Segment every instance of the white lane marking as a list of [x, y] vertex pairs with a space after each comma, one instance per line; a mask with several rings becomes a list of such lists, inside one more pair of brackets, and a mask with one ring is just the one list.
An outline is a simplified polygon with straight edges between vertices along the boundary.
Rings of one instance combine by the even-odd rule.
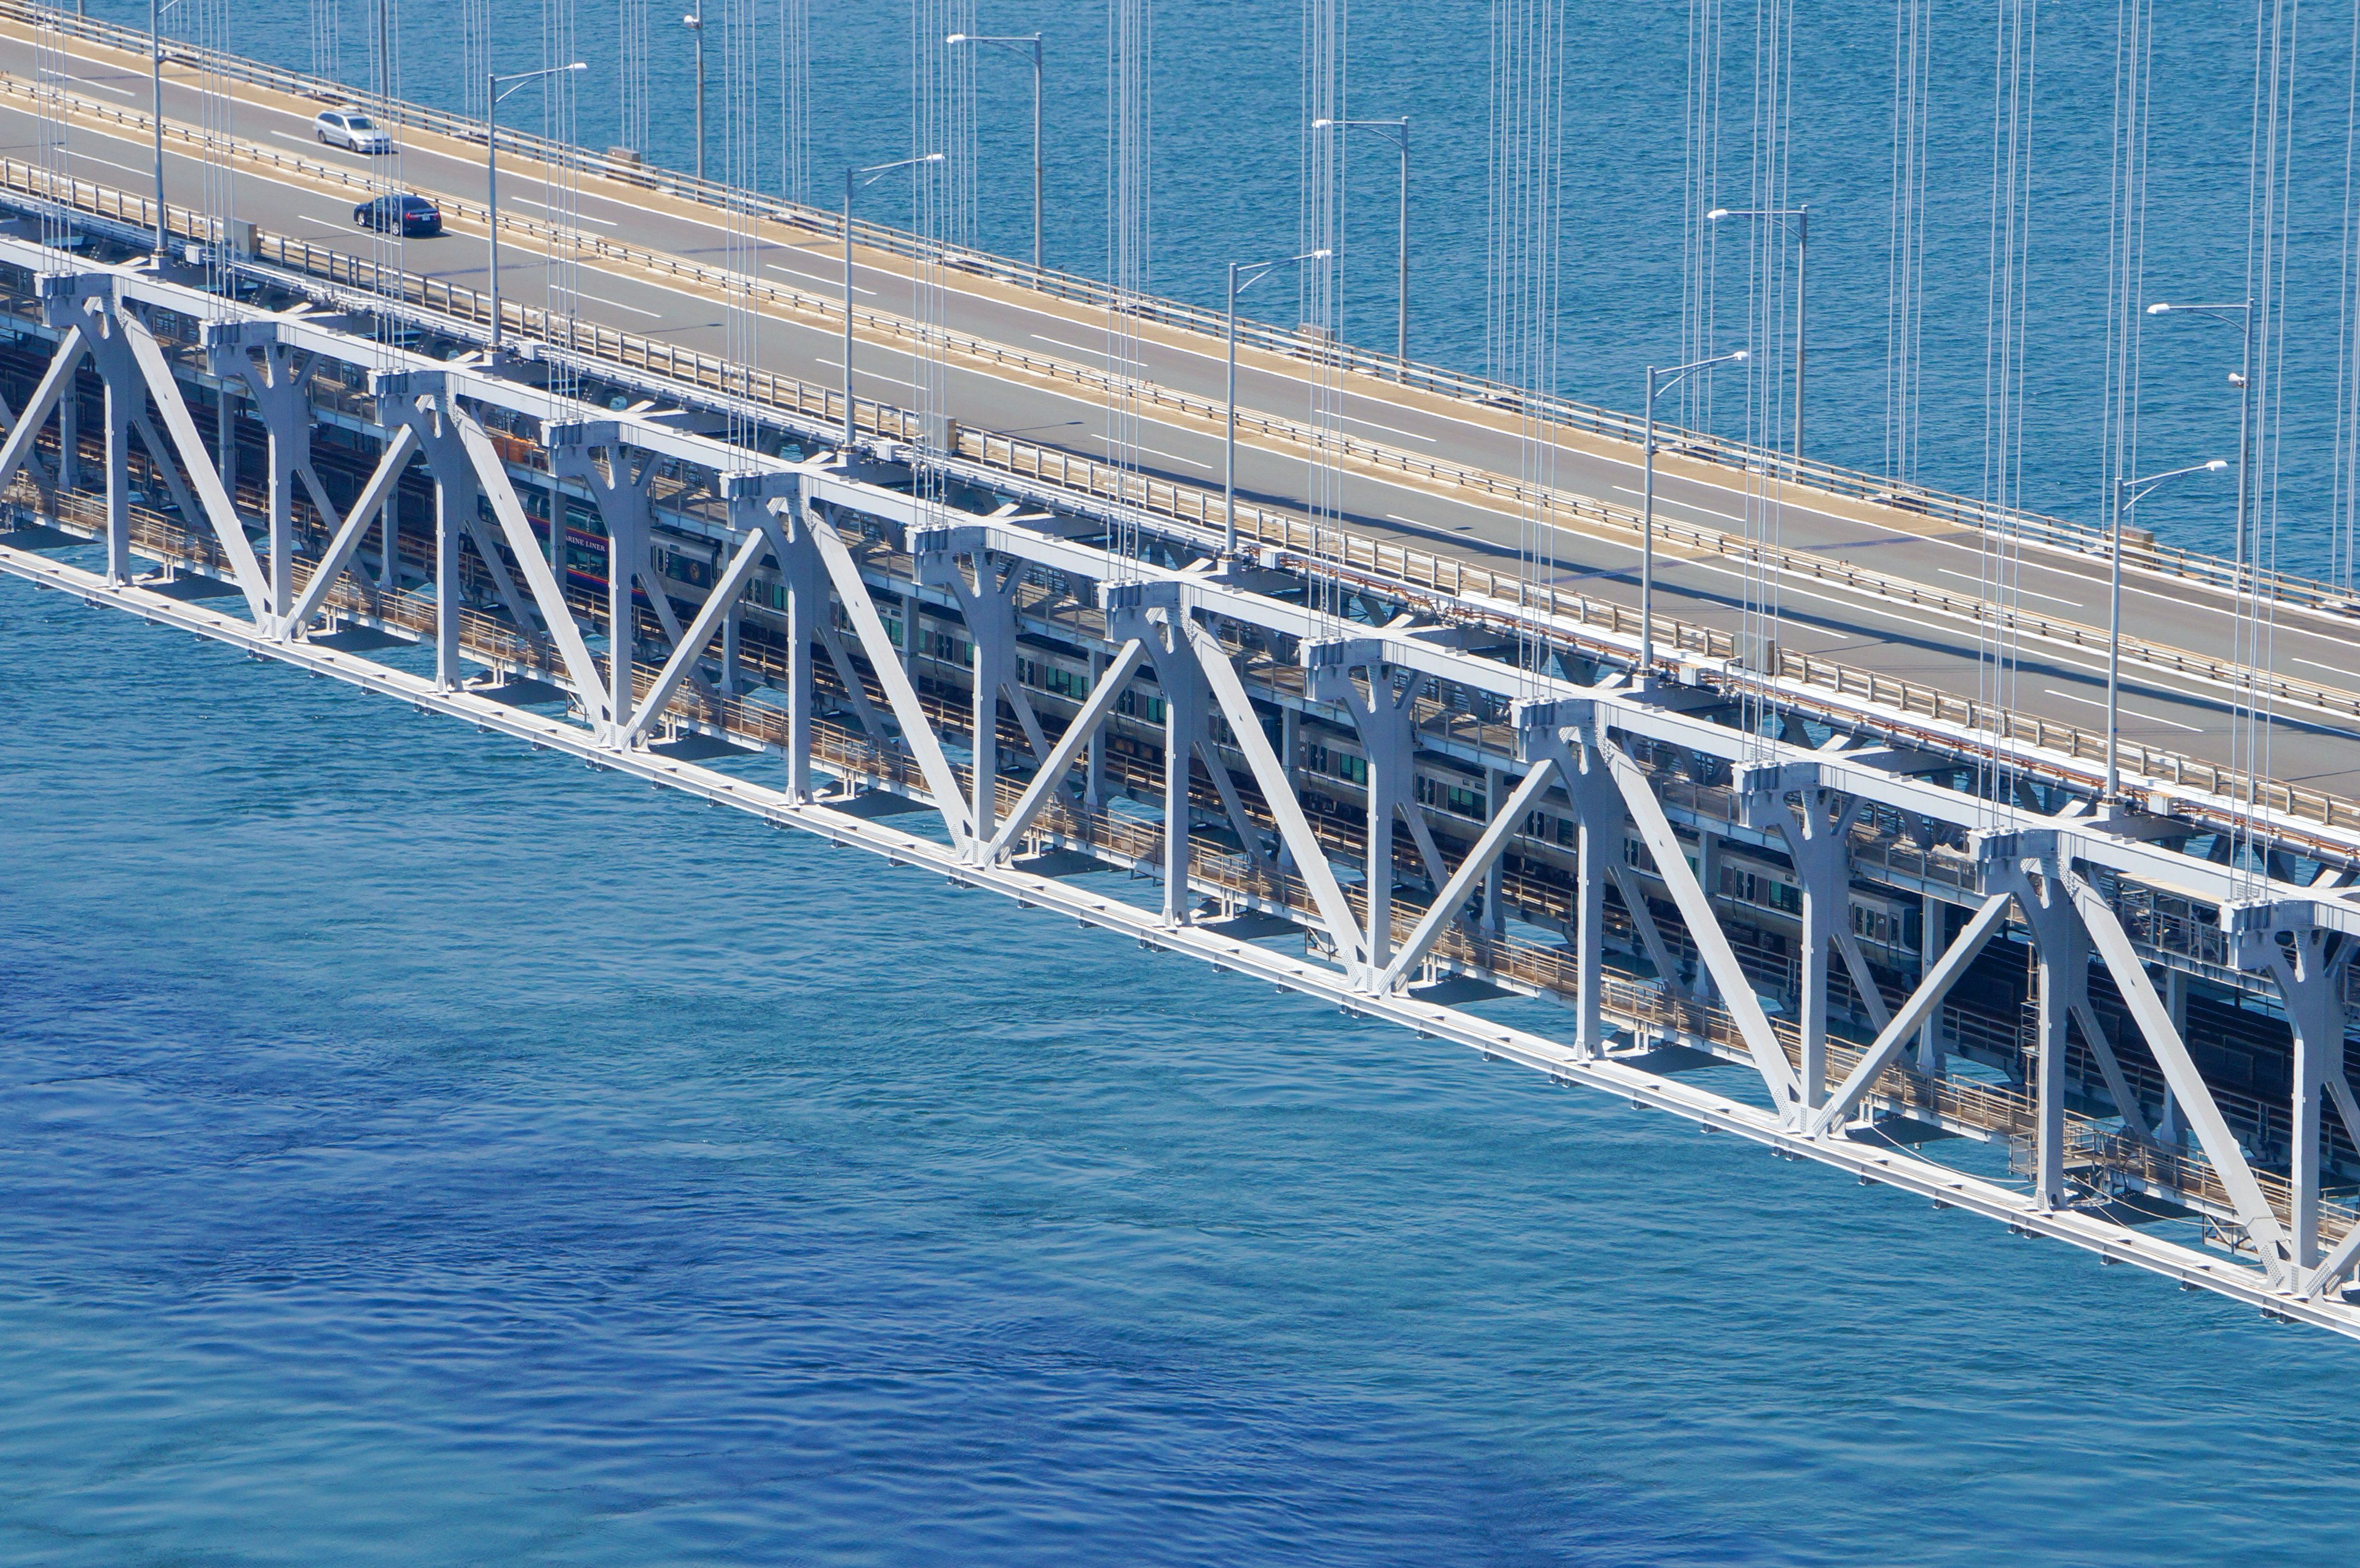
[[[275, 130], [269, 134], [274, 137], [305, 146], [322, 153], [332, 151], [347, 151], [318, 140], [317, 136], [300, 136], [289, 132]], [[359, 156], [348, 152], [347, 156]]]
[[[2017, 585], [2011, 591], [2023, 595], [2041, 599], [2076, 608], [2085, 607], [2081, 603], [2043, 593]], [[1984, 585], [1984, 580], [1979, 576], [1948, 569], [1937, 568], [1938, 573], [1947, 575]], [[1999, 591], [2003, 597], [2008, 590], [2004, 589]]]
[[582, 212], [563, 213], [562, 210], [529, 197], [512, 194], [506, 199], [516, 203], [541, 208], [545, 212], [549, 212], [612, 228], [620, 226], [614, 222]]
[[1436, 444], [1438, 438], [1415, 432], [1349, 414], [1338, 415], [1344, 422], [1361, 425], [1428, 444]]
[[[888, 381], [915, 390], [916, 383], [867, 369], [861, 369], [857, 373], [866, 378]], [[838, 369], [842, 368], [842, 361], [821, 358], [816, 363]]]
[[[1140, 446], [1135, 450], [1176, 463], [1209, 472], [1213, 465], [1158, 449]], [[1110, 438], [1101, 434], [1089, 438], [1109, 444], [1112, 444]]]
[[358, 224], [348, 217], [330, 219], [309, 213], [298, 213], [304, 221], [320, 224], [341, 232], [358, 228]]
[[[1659, 496], [1659, 503], [1679, 506], [1728, 521], [1743, 523], [1748, 520], [1742, 516], [1720, 511], [1691, 502]], [[1611, 488], [1619, 493], [1644, 497], [1644, 490], [1621, 485], [1615, 485]]]
[[48, 74], [66, 80], [81, 82], [94, 89], [128, 99], [139, 96], [132, 91], [109, 85], [92, 79], [60, 71], [51, 71]]
[[2333, 674], [2354, 680], [2360, 680], [2360, 674], [2319, 663], [2309, 659], [2295, 658], [2292, 662], [2325, 671]]
[[[841, 280], [840, 275], [832, 280], [817, 274], [804, 272], [775, 264], [765, 264], [769, 269], [791, 276], [811, 279], [815, 281], [835, 283], [840, 291]], [[860, 287], [856, 284], [854, 290], [857, 294], [874, 295], [876, 290]]]
[[152, 180], [155, 172], [152, 164], [145, 168], [127, 165], [87, 152], [73, 152], [71, 156], [76, 158], [98, 164]]
[[[1789, 594], [1819, 601], [1857, 615], [1860, 607], [1833, 598], [1782, 585], [1780, 592], [1781, 601]], [[1706, 571], [1731, 577], [1748, 578], [1748, 573], [1699, 560], [1679, 563], [1701, 568]], [[1812, 626], [1813, 632], [1836, 637], [1840, 640], [1852, 640], [1854, 636], [1822, 626]]]
[[1032, 335], [1036, 341], [1082, 353], [1095, 354], [1105, 357], [1107, 351], [1101, 348], [1092, 348], [1037, 333]]
[[[2163, 724], [2189, 733], [2205, 733], [2201, 727], [2179, 723], [2155, 714], [2147, 713], [2126, 707], [2118, 707], [2119, 713], [2124, 716]], [[2101, 700], [2081, 697], [2053, 689], [2044, 689], [2048, 694], [2080, 704], [2103, 709], [2107, 705]]]
[[571, 290], [581, 298], [624, 310], [652, 319], [660, 319], [661, 312], [650, 310], [606, 297], [578, 289]]

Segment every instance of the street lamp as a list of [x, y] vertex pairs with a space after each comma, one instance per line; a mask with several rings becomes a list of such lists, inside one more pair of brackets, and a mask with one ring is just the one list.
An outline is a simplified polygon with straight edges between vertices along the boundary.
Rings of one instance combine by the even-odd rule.
[[905, 168], [944, 162], [945, 154], [936, 152], [873, 166], [847, 168], [843, 213], [844, 251], [843, 296], [844, 321], [843, 359], [844, 383], [844, 452], [848, 462], [855, 438], [853, 387], [854, 336], [853, 234], [852, 222], [855, 188], [868, 185], [887, 173]]
[[160, 82], [161, 45], [160, 28], [162, 17], [182, 2], [170, 0], [159, 5], [157, 0], [150, 0], [151, 69], [156, 201], [155, 229], [155, 253], [161, 258], [168, 249], [165, 201], [164, 116], [162, 111]]
[[1408, 233], [1410, 148], [1407, 116], [1386, 120], [1315, 120], [1313, 129], [1366, 129], [1398, 147], [1400, 158], [1399, 201], [1397, 225], [1397, 314], [1396, 359], [1406, 365], [1406, 348], [1408, 271]]
[[1323, 248], [1277, 260], [1254, 264], [1228, 263], [1226, 420], [1224, 482], [1224, 559], [1234, 559], [1237, 548], [1235, 506], [1237, 296], [1274, 270], [1309, 261], [1328, 259], [1333, 252]]
[[1000, 47], [1021, 54], [1030, 52], [1032, 68], [1032, 264], [1037, 273], [1042, 267], [1043, 194], [1042, 132], [1043, 119], [1043, 35], [1037, 33], [1028, 36], [989, 36], [954, 34], [945, 38], [947, 45], [973, 44]]
[[2178, 305], [2161, 301], [2147, 307], [2147, 315], [2186, 314], [2237, 326], [2243, 339], [2240, 369], [2229, 377], [2230, 384], [2241, 390], [2234, 556], [2240, 569], [2245, 562], [2248, 479], [2247, 462], [2251, 405], [2250, 365], [2252, 341], [2252, 300], [2243, 302]]
[[694, 176], [701, 185], [705, 178], [705, 34], [702, 18], [702, 0], [694, 0], [694, 10], [682, 17], [682, 23], [694, 35], [695, 51], [694, 82]]
[[[503, 339], [500, 291], [497, 193], [497, 109], [499, 103], [528, 82], [552, 75], [585, 71], [587, 63], [579, 61], [565, 65], [511, 74], [487, 73], [486, 111], [486, 175], [491, 320], [490, 348], [497, 354]], [[403, 221], [398, 204], [391, 221], [398, 225]]]
[[1715, 209], [1706, 214], [1708, 222], [1717, 223], [1729, 218], [1795, 220], [1797, 240], [1796, 290], [1797, 312], [1795, 353], [1795, 393], [1793, 457], [1798, 479], [1804, 453], [1806, 343], [1807, 307], [1806, 277], [1809, 207], [1808, 203], [1792, 209], [1743, 210]]
[[2118, 699], [2121, 626], [2122, 536], [2127, 512], [2142, 499], [2169, 480], [2196, 473], [2220, 473], [2230, 467], [2226, 460], [2214, 460], [2141, 478], [2116, 478], [2113, 489], [2114, 515], [2111, 543], [2109, 637], [2107, 667], [2106, 734], [2104, 799], [2115, 797], [2118, 784]]
[[1652, 595], [1655, 436], [1655, 405], [1656, 397], [1690, 375], [1724, 365], [1746, 363], [1750, 356], [1749, 351], [1740, 349], [1725, 354], [1665, 369], [1647, 367], [1644, 437], [1643, 446], [1644, 475], [1643, 493], [1643, 549], [1640, 614], [1641, 617], [1638, 670], [1643, 681], [1652, 666]]

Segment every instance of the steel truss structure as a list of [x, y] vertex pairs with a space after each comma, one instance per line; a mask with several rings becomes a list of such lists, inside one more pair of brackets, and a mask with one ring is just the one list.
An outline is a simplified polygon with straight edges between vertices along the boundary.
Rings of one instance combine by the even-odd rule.
[[[2360, 1336], [2360, 1305], [2347, 1301], [2360, 1225], [2335, 1185], [2360, 1174], [2360, 1119], [2344, 1062], [2360, 842], [2213, 800], [2178, 816], [2097, 802], [2075, 766], [1991, 735], [1694, 664], [1677, 682], [1631, 678], [1636, 640], [1491, 601], [1441, 606], [1348, 587], [1352, 619], [1315, 610], [1300, 560], [1215, 558], [1203, 533], [1098, 495], [948, 463], [949, 506], [912, 498], [906, 452], [889, 441], [845, 450], [836, 432], [584, 359], [580, 400], [553, 398], [535, 361], [388, 348], [385, 323], [462, 344], [452, 322], [252, 265], [252, 299], [208, 295], [144, 264], [113, 266], [0, 239], [16, 351], [31, 385], [0, 438], [1, 571], [893, 860], [1588, 1087], [2240, 1300], [2269, 1314]], [[2281, 1103], [2230, 1093], [2189, 1018], [2191, 985], [2253, 1014], [2291, 1057]], [[1955, 994], [2013, 972], [2027, 1018], [1994, 1046]], [[1470, 998], [1513, 995], [1564, 1002], [1571, 1027], [1544, 1033], [1479, 1015]], [[2004, 1145], [2021, 1181], [1961, 1171], [1921, 1151], [1945, 1137]], [[690, 740], [784, 759], [775, 789], [690, 760]], [[770, 456], [699, 432], [733, 410], [795, 454]], [[1085, 875], [1111, 868], [1162, 881], [1154, 908], [1090, 889]], [[431, 675], [366, 657], [354, 632], [432, 648]], [[2255, 851], [2221, 857], [2215, 821], [2244, 811]], [[104, 408], [93, 455], [81, 409], [93, 380]], [[1511, 915], [1561, 931], [1561, 947], [1513, 933]], [[1906, 941], [1875, 910], [1917, 910], [1921, 935]], [[2013, 806], [1989, 798], [1992, 768], [2017, 780]], [[1109, 553], [1115, 529], [1144, 541], [1139, 557]], [[238, 454], [259, 426], [260, 483]]]

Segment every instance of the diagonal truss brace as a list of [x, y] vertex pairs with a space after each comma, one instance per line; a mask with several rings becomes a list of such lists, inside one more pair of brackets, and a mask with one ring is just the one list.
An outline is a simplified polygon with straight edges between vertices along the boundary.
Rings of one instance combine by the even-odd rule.
[[1457, 914], [1552, 780], [1559, 764], [1553, 754], [1536, 758], [1504, 806], [1492, 818], [1455, 874], [1450, 877], [1373, 989], [1387, 994], [1399, 988], [1407, 974], [1419, 964]]
[[290, 634], [299, 634], [306, 627], [343, 572], [373, 518], [392, 494], [409, 463], [421, 447], [417, 433], [410, 425], [397, 425], [377, 464], [347, 517], [343, 519], [330, 545], [288, 616], [286, 625]]
[[1364, 938], [1349, 902], [1296, 799], [1287, 772], [1272, 748], [1238, 672], [1218, 640], [1184, 610], [1174, 612], [1174, 621], [1184, 631], [1218, 704], [1295, 859], [1296, 872], [1309, 889], [1347, 970], [1357, 974], [1366, 966]]
[[817, 509], [805, 502], [803, 527], [825, 567], [855, 632], [885, 692], [906, 743], [916, 759], [954, 843], [964, 843], [973, 838], [972, 820], [955, 772], [942, 750], [929, 717], [877, 612], [872, 598], [846, 542], [835, 526], [818, 517]]
[[2004, 923], [2015, 895], [2003, 891], [1988, 898], [1894, 1017], [1827, 1104], [1817, 1112], [1808, 1130], [1811, 1137], [1821, 1137], [1850, 1116], [1875, 1082], [1913, 1042], [1921, 1028]]
[[1735, 1022], [1782, 1117], [1791, 1120], [1801, 1107], [1801, 1085], [1707, 898], [1690, 867], [1644, 769], [1601, 733], [1597, 741], [1628, 811], [1649, 850], [1714, 981], [1722, 1006]]
[[147, 328], [128, 312], [118, 310], [112, 314], [165, 421], [165, 426], [218, 542], [230, 559], [234, 573], [257, 626], [275, 634], [268, 585], [260, 564], [160, 348]]
[[1113, 710], [1146, 653], [1145, 645], [1135, 637], [1125, 642], [1080, 711], [1053, 747], [1007, 820], [1000, 824], [981, 857], [983, 864], [995, 864], [1054, 795], [1082, 749]]
[[2240, 1223], [2245, 1226], [2274, 1280], [2287, 1281], [2291, 1267], [2290, 1238], [2269, 1203], [2114, 912], [2101, 895], [2079, 876], [2068, 871], [2060, 877], [2096, 948], [2163, 1071], [2182, 1115], [2212, 1164]]
[[748, 533], [688, 626], [677, 638], [666, 662], [648, 692], [620, 724], [619, 747], [628, 749], [664, 709], [743, 592], [746, 583], [766, 555], [775, 553], [782, 563], [788, 559], [789, 547], [776, 530], [776, 522], [767, 512]]
[[86, 350], [85, 339], [79, 325], [68, 328], [23, 415], [13, 423], [4, 442], [0, 442], [0, 488], [5, 488], [35, 449], [38, 433], [59, 401]]
[[[455, 398], [446, 395], [440, 398], [442, 408], [488, 501], [568, 674], [595, 727], [612, 722], [611, 706], [595, 661], [527, 518], [501, 460], [480, 424]], [[617, 656], [628, 660], [628, 649]]]

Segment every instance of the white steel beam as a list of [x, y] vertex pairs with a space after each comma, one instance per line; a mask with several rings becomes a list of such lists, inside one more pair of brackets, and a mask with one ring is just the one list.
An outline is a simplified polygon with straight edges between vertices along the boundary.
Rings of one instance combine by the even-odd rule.
[[[450, 429], [456, 436], [501, 528], [566, 670], [595, 728], [615, 719], [594, 659], [526, 517], [500, 458], [480, 424], [452, 396], [440, 398]], [[616, 657], [627, 663], [630, 654], [626, 647]]]
[[2289, 1237], [2264, 1192], [2114, 912], [2096, 890], [2070, 870], [2060, 877], [2092, 941], [2171, 1087], [2181, 1114], [2198, 1138], [2273, 1279], [2284, 1279], [2291, 1262]]
[[1205, 673], [1209, 690], [1233, 733], [1295, 863], [1295, 870], [1309, 889], [1342, 965], [1358, 979], [1366, 964], [1366, 950], [1357, 920], [1295, 794], [1289, 776], [1272, 749], [1239, 674], [1218, 639], [1184, 609], [1175, 615]]
[[[803, 529], [822, 561], [901, 729], [903, 740], [917, 761], [935, 805], [955, 843], [963, 844], [973, 837], [972, 821], [955, 773], [940, 746], [923, 704], [880, 617], [858, 564], [836, 528], [818, 517], [817, 509], [805, 501]], [[915, 616], [904, 616], [910, 637], [915, 637]]]
[[396, 427], [377, 464], [355, 501], [353, 510], [346, 516], [288, 616], [290, 633], [300, 635], [345, 568], [377, 511], [385, 505], [420, 446], [416, 431], [407, 424]]
[[2014, 896], [2004, 891], [1988, 898], [1905, 1003], [1809, 1125], [1810, 1136], [1821, 1137], [1850, 1116], [1883, 1073], [1908, 1048], [1923, 1022], [1936, 1013], [1944, 998], [2004, 922]]
[[1404, 977], [1425, 956], [1495, 861], [1528, 811], [1552, 781], [1558, 764], [1553, 756], [1536, 757], [1505, 805], [1493, 817], [1458, 869], [1443, 887], [1385, 971], [1375, 989], [1386, 993], [1399, 988]]
[[980, 860], [986, 864], [996, 864], [1052, 797], [1081, 751], [1114, 709], [1124, 688], [1146, 655], [1144, 643], [1135, 638], [1126, 640], [1080, 710], [1051, 750], [1007, 820], [1000, 825]]
[[128, 312], [117, 310], [114, 314], [171, 440], [219, 544], [231, 562], [233, 572], [257, 626], [275, 631], [268, 588], [260, 564], [162, 352], [146, 327]]
[[1801, 1109], [1802, 1087], [1705, 894], [1687, 863], [1683, 850], [1654, 791], [1653, 779], [1621, 746], [1601, 735], [1598, 742], [1627, 810], [1650, 852], [1715, 983], [1723, 1007], [1735, 1023], [1783, 1120], [1791, 1121]]
[[2126, 1130], [2141, 1139], [2154, 1140], [2152, 1132], [2121, 1068], [2119, 1061], [2088, 998], [2085, 975], [2071, 1001], [2071, 1011], [2100, 1068]]
[[85, 343], [81, 327], [68, 327], [24, 412], [9, 429], [5, 442], [0, 442], [0, 490], [11, 483], [27, 458], [34, 452], [38, 432], [71, 380], [84, 354]]
[[687, 628], [677, 640], [666, 662], [645, 698], [640, 700], [623, 725], [620, 746], [627, 749], [635, 744], [663, 709], [737, 601], [765, 554], [774, 551], [782, 562], [790, 550], [766, 522], [748, 533]]

